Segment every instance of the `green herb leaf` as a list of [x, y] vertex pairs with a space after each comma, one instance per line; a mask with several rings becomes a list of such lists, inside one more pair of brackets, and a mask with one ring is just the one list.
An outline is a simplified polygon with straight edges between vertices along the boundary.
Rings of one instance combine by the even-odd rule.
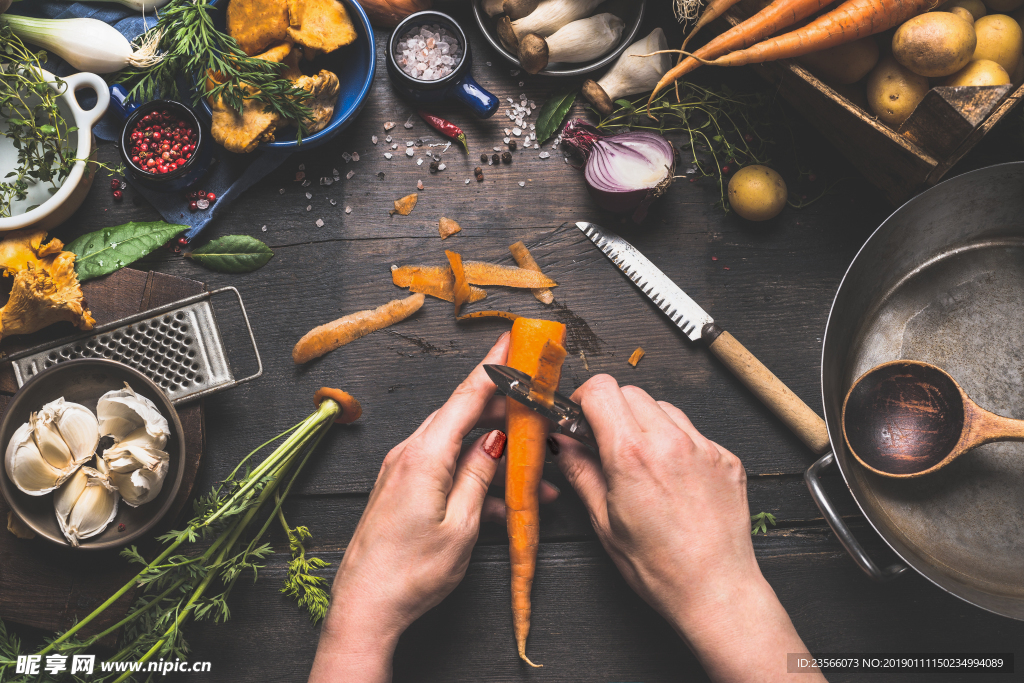
[[575, 102], [577, 92], [576, 88], [571, 87], [561, 93], [554, 95], [543, 104], [539, 112], [536, 125], [537, 143], [542, 144], [552, 137], [559, 128], [563, 120]]
[[268, 246], [259, 240], [245, 235], [230, 235], [218, 238], [186, 255], [195, 261], [217, 272], [230, 273], [245, 273], [254, 271], [266, 264], [274, 254]]
[[163, 221], [141, 222], [132, 222], [107, 228], [80, 236], [65, 248], [76, 255], [75, 265], [80, 281], [83, 281], [111, 273], [147, 255], [181, 233], [188, 229], [188, 226], [170, 224]]

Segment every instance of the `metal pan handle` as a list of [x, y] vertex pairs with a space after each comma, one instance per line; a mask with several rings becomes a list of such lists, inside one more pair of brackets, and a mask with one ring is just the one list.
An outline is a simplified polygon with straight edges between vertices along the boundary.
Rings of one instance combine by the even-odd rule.
[[873, 580], [883, 582], [892, 580], [903, 574], [908, 569], [905, 564], [898, 562], [882, 569], [870, 558], [832, 504], [820, 481], [820, 473], [828, 467], [835, 464], [834, 452], [829, 452], [816, 461], [806, 470], [804, 478], [813, 499], [825, 519], [843, 546], [860, 568]]

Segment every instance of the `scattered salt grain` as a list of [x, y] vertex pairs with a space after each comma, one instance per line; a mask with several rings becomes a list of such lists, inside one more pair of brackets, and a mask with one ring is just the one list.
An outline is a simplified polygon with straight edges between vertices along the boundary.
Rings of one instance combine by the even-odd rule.
[[267, 226], [265, 225], [263, 225], [261, 229], [262, 232], [267, 232]]
[[306, 192], [305, 195], [307, 199], [307, 200], [312, 199], [312, 195], [313, 196], [310, 192]]
[[493, 151], [497, 152], [501, 152], [502, 150], [503, 149], [499, 146], [495, 146], [494, 148], [493, 146]]
[[346, 152], [342, 154], [342, 156], [343, 160], [347, 163], [351, 161], [352, 160], [352, 156], [350, 153]]
[[405, 129], [412, 129], [413, 127], [413, 118], [411, 115], [410, 117], [403, 125]]
[[333, 168], [335, 169], [332, 169], [332, 174], [336, 179], [340, 178], [340, 172], [337, 168]]
[[406, 151], [406, 156], [411, 157], [415, 156], [415, 150], [412, 148], [407, 148]]
[[485, 65], [489, 67], [492, 66], [492, 62], [488, 61], [484, 63], [487, 64]]
[[505, 136], [509, 136], [511, 133], [511, 129], [507, 128], [505, 128], [504, 131]]
[[352, 161], [357, 162], [360, 160], [360, 156], [357, 152], [353, 152], [352, 155]]
[[550, 157], [550, 153], [546, 151], [542, 151], [541, 153], [540, 151], [539, 158], [542, 159], [547, 159]]
[[371, 136], [371, 141], [374, 145], [378, 144], [378, 136], [374, 135]]
[[351, 179], [355, 174], [355, 172], [351, 170], [346, 174], [346, 179]]
[[424, 160], [425, 159], [421, 158], [417, 160], [417, 165], [419, 166], [423, 164]]
[[525, 181], [519, 181], [518, 184], [521, 187], [525, 187], [526, 184]]
[[384, 157], [389, 160], [393, 158], [393, 155], [389, 152], [385, 153], [384, 152]]
[[510, 142], [510, 137], [507, 136], [503, 138], [504, 143], [507, 144]]
[[346, 206], [345, 208], [345, 212], [346, 214], [350, 214], [352, 213], [352, 209], [351, 206]]
[[387, 135], [385, 139], [385, 142], [390, 143], [393, 141], [393, 137], [391, 135]]
[[411, 147], [414, 145], [414, 141], [406, 141], [406, 148]]
[[422, 190], [424, 189], [424, 185], [422, 180], [418, 180], [417, 183], [417, 188], [418, 190]]
[[446, 169], [446, 164], [442, 163], [441, 162], [438, 166], [438, 170], [440, 170], [442, 171]]
[[298, 169], [300, 171], [304, 171], [305, 169], [305, 165], [303, 164], [299, 164]]
[[317, 221], [315, 223], [316, 227], [323, 227], [324, 225], [324, 221], [321, 219], [317, 219]]
[[334, 206], [338, 205], [337, 204], [337, 201], [333, 198], [329, 200], [331, 205]]
[[332, 185], [335, 179], [332, 177], [328, 176], [320, 178], [320, 185], [324, 186], [328, 186]]
[[311, 212], [311, 205], [307, 205], [306, 209], [308, 213], [310, 210]]
[[525, 85], [524, 81], [520, 81], [519, 83], [519, 87], [523, 87]]
[[210, 202], [205, 199], [199, 199], [196, 203], [198, 209], [205, 210], [209, 208]]
[[398, 147], [398, 143], [392, 143], [391, 148], [392, 149], [397, 149]]
[[[522, 130], [517, 127], [512, 129], [512, 134], [517, 137], [522, 135]], [[522, 125], [521, 123], [518, 125]]]
[[284, 188], [280, 188], [279, 190], [279, 194], [281, 195], [285, 194], [285, 190]]
[[471, 179], [467, 178], [465, 181], [465, 185], [466, 183], [467, 185], [471, 183]]
[[309, 178], [307, 178], [301, 182], [303, 187], [308, 187], [314, 183], [309, 182]]
[[385, 131], [388, 131], [394, 128], [396, 124], [393, 121], [389, 121], [385, 123], [383, 127]]

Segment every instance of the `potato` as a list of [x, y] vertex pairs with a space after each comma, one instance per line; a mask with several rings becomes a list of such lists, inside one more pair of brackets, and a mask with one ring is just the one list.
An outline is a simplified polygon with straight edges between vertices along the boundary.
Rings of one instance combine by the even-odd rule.
[[1005, 85], [1011, 82], [1008, 74], [1002, 66], [990, 60], [974, 60], [958, 72], [946, 78], [943, 85], [950, 86], [978, 86]]
[[956, 0], [953, 2], [945, 5], [940, 8], [941, 11], [949, 11], [955, 7], [961, 7], [968, 10], [972, 15], [975, 21], [986, 15], [987, 13], [986, 5], [980, 0]]
[[994, 13], [1006, 14], [1019, 8], [1024, 4], [1024, 0], [984, 0], [987, 9]]
[[900, 64], [890, 55], [886, 55], [879, 62], [869, 75], [867, 81], [867, 97], [870, 110], [885, 124], [895, 129], [909, 116], [924, 97], [930, 87], [927, 78], [914, 73]]
[[798, 59], [807, 69], [823, 80], [831, 84], [852, 84], [864, 78], [876, 64], [879, 58], [879, 47], [872, 35], [854, 41], [802, 56]]
[[972, 28], [975, 20], [973, 16], [970, 11], [962, 7], [954, 7], [948, 11], [959, 17], [972, 24]]
[[975, 24], [975, 30], [977, 37], [977, 45], [972, 60], [991, 60], [1002, 66], [1005, 71], [1010, 72], [1016, 67], [1018, 60], [1024, 49], [1024, 35], [1018, 23], [1007, 15], [993, 14], [980, 18]]
[[783, 178], [773, 169], [760, 165], [751, 165], [738, 170], [731, 179], [728, 186], [728, 199], [731, 208], [743, 218], [753, 221], [763, 221], [773, 218], [779, 214], [787, 203], [788, 191]]
[[929, 77], [947, 76], [960, 70], [971, 60], [976, 48], [977, 41], [973, 25], [953, 14], [946, 12], [930, 12], [913, 17], [901, 25], [893, 36], [892, 51], [894, 58], [902, 65], [919, 75]]

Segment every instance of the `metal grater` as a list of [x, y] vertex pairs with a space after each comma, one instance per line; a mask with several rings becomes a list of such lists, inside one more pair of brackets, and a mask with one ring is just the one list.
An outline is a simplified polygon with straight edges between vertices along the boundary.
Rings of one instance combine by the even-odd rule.
[[[39, 373], [61, 362], [81, 358], [104, 358], [124, 363], [145, 375], [162, 388], [173, 403], [178, 404], [233, 387], [262, 376], [262, 364], [245, 308], [239, 293], [235, 287], [226, 287], [190, 297], [98, 327], [85, 335], [30, 349], [10, 356], [19, 387]], [[236, 295], [259, 367], [256, 373], [241, 379], [234, 378], [210, 300], [211, 296], [230, 291]]]

